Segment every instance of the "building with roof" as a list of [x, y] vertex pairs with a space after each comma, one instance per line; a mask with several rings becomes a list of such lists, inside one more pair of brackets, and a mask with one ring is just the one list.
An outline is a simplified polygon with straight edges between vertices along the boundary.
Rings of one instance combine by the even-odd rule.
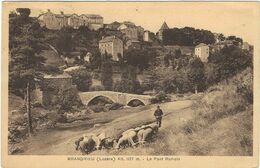
[[111, 30], [117, 30], [118, 28], [118, 27], [122, 24], [116, 21], [114, 22], [113, 22], [109, 24], [108, 24], [104, 27]]
[[103, 27], [103, 17], [99, 15], [91, 14], [84, 14], [80, 15], [80, 16], [74, 13], [75, 14], [65, 14], [62, 12], [59, 14], [54, 14], [49, 10], [45, 13], [41, 14], [38, 18], [40, 19], [41, 23], [42, 26], [46, 26], [49, 29], [59, 30], [60, 29], [63, 27], [70, 26], [76, 29], [83, 25], [87, 26], [90, 30], [97, 30]]
[[118, 28], [118, 30], [122, 32], [126, 37], [132, 40], [138, 40], [138, 29], [135, 25], [134, 23], [130, 22], [123, 22]]
[[195, 46], [195, 56], [199, 57], [200, 58], [202, 62], [206, 62], [208, 61], [209, 53], [209, 46], [203, 43], [198, 44], [200, 45]]
[[84, 25], [85, 25], [91, 30], [97, 30], [103, 27], [104, 26], [103, 21], [103, 17], [99, 15], [93, 14], [83, 14], [80, 16], [83, 20], [84, 21]]
[[99, 42], [99, 49], [101, 54], [106, 54], [104, 53], [110, 54], [112, 55], [112, 59], [116, 61], [120, 60], [119, 59], [118, 57], [119, 55], [123, 56], [123, 41], [115, 36], [106, 36], [108, 37], [103, 37]]
[[74, 28], [74, 29], [78, 29], [80, 26], [84, 25], [84, 23], [82, 19], [76, 14], [71, 14], [73, 15], [68, 16], [68, 26], [70, 26]]
[[164, 22], [159, 30], [157, 35], [158, 35], [159, 40], [163, 41], [163, 31], [167, 29], [169, 29], [169, 28], [166, 22]]
[[52, 13], [48, 8], [48, 11], [45, 13], [40, 15], [39, 18], [41, 20], [41, 24], [42, 26], [46, 26], [49, 29], [57, 30], [62, 28], [63, 27], [68, 26], [67, 16], [62, 12], [60, 14], [56, 14]]

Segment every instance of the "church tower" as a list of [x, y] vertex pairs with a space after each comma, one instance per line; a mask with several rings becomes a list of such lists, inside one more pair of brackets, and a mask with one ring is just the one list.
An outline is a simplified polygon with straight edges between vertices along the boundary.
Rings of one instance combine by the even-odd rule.
[[166, 22], [164, 22], [158, 32], [158, 37], [162, 42], [163, 38], [163, 31], [167, 29], [169, 29], [169, 28]]

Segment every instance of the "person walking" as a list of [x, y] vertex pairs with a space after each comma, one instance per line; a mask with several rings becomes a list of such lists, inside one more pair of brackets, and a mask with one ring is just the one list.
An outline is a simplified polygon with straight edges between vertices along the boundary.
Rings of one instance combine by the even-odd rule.
[[163, 112], [160, 108], [160, 107], [158, 104], [156, 111], [155, 109], [154, 115], [156, 119], [156, 122], [159, 126], [160, 128], [161, 126]]

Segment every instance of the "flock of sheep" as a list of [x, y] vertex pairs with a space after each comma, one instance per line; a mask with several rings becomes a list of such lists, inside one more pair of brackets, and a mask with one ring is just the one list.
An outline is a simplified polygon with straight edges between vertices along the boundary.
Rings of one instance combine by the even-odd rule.
[[158, 130], [159, 129], [158, 124], [154, 123], [146, 125], [143, 125], [139, 127], [129, 129], [125, 131], [121, 134], [119, 138], [114, 138], [108, 137], [107, 138], [105, 133], [95, 134], [91, 133], [89, 134], [85, 134], [77, 140], [75, 142], [76, 146], [76, 150], [80, 150], [83, 154], [88, 154], [93, 151], [96, 150], [106, 149], [110, 149], [114, 148], [115, 149], [124, 148], [129, 146], [136, 147], [137, 145], [141, 145], [146, 143], [147, 141], [151, 141], [153, 137], [157, 134]]

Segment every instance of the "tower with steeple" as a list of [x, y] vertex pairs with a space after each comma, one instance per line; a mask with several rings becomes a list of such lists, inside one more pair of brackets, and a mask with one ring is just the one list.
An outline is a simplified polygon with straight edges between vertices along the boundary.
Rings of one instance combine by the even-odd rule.
[[166, 22], [164, 21], [161, 27], [158, 32], [158, 34], [157, 34], [159, 39], [162, 41], [163, 39], [163, 31], [167, 29], [169, 29], [169, 28]]

